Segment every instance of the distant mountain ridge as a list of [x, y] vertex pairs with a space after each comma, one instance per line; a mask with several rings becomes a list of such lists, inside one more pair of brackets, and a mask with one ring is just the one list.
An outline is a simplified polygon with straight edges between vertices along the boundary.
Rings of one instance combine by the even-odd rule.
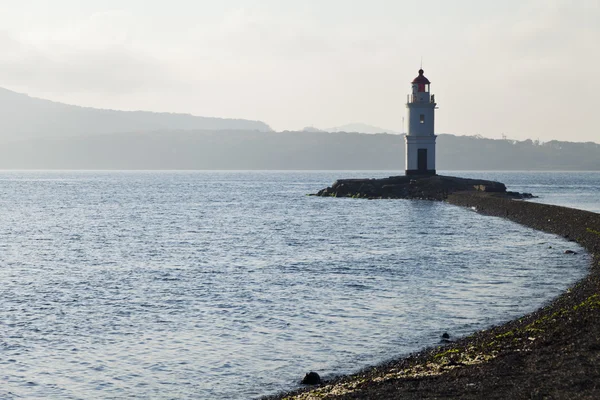
[[362, 123], [351, 123], [343, 125], [324, 129], [322, 131], [331, 132], [353, 132], [371, 134], [384, 133], [395, 134], [399, 134], [401, 133], [393, 130], [386, 129], [375, 126]]
[[[362, 124], [352, 124], [336, 127], [344, 132], [325, 132], [311, 126], [300, 132], [275, 132], [264, 122], [247, 120], [198, 117], [186, 114], [157, 113], [140, 111], [130, 112], [79, 107], [35, 98], [0, 88], [0, 168], [7, 169], [249, 169], [281, 170], [304, 169], [394, 170], [402, 173], [404, 169], [404, 136], [396, 134], [374, 133], [383, 129]], [[582, 170], [600, 171], [600, 144], [551, 141], [544, 144], [527, 140], [522, 142], [438, 134], [437, 165], [439, 170]], [[371, 134], [351, 132], [359, 130], [367, 131]]]
[[266, 132], [272, 132], [271, 128], [264, 122], [239, 119], [230, 119], [194, 116], [189, 114], [161, 113], [142, 111], [123, 111], [91, 108], [72, 105], [31, 97], [27, 95], [0, 88], [0, 139], [9, 140], [45, 137], [74, 137], [110, 133], [179, 129], [186, 130], [246, 130]]
[[[311, 132], [282, 132], [185, 130], [175, 131], [170, 130], [141, 133], [128, 133], [60, 138], [42, 138], [4, 143], [0, 148], [0, 169], [67, 169], [158, 170], [162, 169], [203, 170], [390, 170], [404, 174], [404, 139], [403, 135]], [[520, 142], [441, 134], [438, 138], [437, 159], [438, 170], [539, 170], [600, 171], [600, 144], [563, 142], [554, 141], [541, 144], [529, 140]]]

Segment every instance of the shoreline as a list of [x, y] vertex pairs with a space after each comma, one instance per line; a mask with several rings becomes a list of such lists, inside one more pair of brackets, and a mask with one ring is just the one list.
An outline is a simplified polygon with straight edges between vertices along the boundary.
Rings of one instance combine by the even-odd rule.
[[586, 276], [546, 306], [515, 320], [478, 332], [449, 344], [425, 349], [411, 355], [368, 368], [355, 374], [340, 377], [320, 385], [265, 397], [263, 399], [350, 399], [493, 398], [600, 398], [600, 214], [558, 206], [514, 200], [504, 194], [468, 191], [448, 194], [445, 201], [453, 205], [476, 209], [480, 214], [505, 218], [531, 228], [561, 236], [568, 240], [575, 241], [593, 257]]

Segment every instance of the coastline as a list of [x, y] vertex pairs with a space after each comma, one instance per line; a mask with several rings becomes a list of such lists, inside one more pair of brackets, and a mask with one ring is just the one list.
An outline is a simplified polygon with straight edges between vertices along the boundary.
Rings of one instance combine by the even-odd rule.
[[558, 235], [578, 243], [591, 254], [592, 260], [587, 276], [546, 306], [519, 319], [479, 332], [446, 345], [426, 349], [414, 354], [366, 369], [350, 376], [343, 376], [321, 385], [268, 397], [264, 399], [350, 399], [485, 398], [600, 398], [600, 343], [600, 214], [558, 206], [514, 200], [502, 194], [470, 191], [449, 194], [445, 200], [451, 204], [475, 209], [483, 215], [502, 217], [538, 230]]

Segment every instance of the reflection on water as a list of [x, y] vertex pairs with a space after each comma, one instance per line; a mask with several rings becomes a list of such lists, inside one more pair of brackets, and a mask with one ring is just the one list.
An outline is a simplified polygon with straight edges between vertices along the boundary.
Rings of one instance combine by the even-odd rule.
[[483, 217], [465, 209], [428, 201], [331, 199], [304, 196], [332, 183], [336, 177], [391, 175], [371, 172], [1, 172], [0, 177], [0, 279], [0, 362], [3, 381], [1, 398], [178, 398], [245, 399], [293, 387], [307, 370], [317, 370], [325, 375], [346, 372], [436, 343], [444, 330], [459, 335], [527, 313], [556, 295], [585, 273], [586, 255], [564, 256], [564, 249], [580, 250], [572, 243], [495, 218]]

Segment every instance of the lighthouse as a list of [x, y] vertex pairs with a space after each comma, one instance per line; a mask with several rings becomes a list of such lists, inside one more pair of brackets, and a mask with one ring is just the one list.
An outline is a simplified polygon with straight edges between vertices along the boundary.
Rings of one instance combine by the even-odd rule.
[[405, 169], [406, 175], [436, 175], [436, 170], [435, 162], [436, 154], [436, 140], [437, 136], [434, 133], [434, 113], [436, 106], [434, 95], [430, 95], [430, 82], [424, 75], [423, 69], [419, 69], [419, 74], [412, 82], [412, 93], [408, 95], [406, 106], [408, 110], [408, 131], [405, 137], [406, 146]]

